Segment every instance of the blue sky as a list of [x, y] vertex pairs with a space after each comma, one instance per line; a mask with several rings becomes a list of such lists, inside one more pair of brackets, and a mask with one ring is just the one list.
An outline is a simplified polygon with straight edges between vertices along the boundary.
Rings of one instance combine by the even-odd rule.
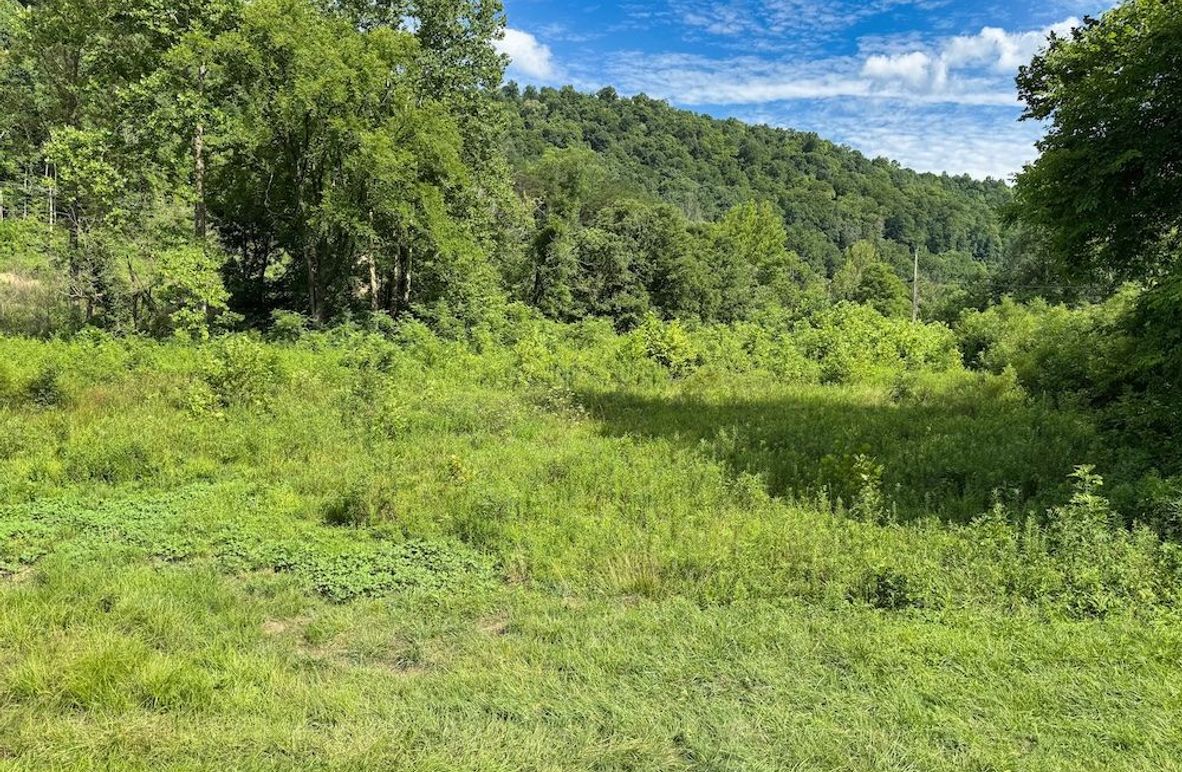
[[810, 131], [875, 156], [884, 156], [920, 170], [1008, 178], [1036, 155], [1033, 145], [1041, 130], [1037, 124], [1017, 122], [1021, 112], [1013, 81], [1018, 68], [1039, 49], [1050, 30], [1067, 30], [1086, 14], [1096, 15], [1112, 5], [1111, 0], [1055, 0], [983, 3], [970, 0], [626, 0], [564, 3], [558, 0], [505, 0], [509, 28], [500, 46], [512, 59], [508, 76], [524, 84], [572, 85], [588, 91], [612, 84], [623, 94], [644, 93], [702, 113]]

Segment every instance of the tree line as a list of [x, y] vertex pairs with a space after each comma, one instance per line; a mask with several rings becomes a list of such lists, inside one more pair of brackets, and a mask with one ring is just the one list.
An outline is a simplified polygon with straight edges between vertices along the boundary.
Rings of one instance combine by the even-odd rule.
[[923, 319], [952, 322], [1003, 297], [1100, 298], [1122, 280], [1159, 276], [1177, 253], [1177, 144], [1178, 12], [1170, 2], [1132, 0], [1049, 47], [1018, 79], [1030, 117], [1052, 123], [1041, 157], [1012, 187], [1002, 181], [917, 173], [803, 133], [697, 115], [645, 97], [503, 84], [505, 59], [495, 50], [506, 20], [497, 0], [0, 0], [0, 203], [7, 261], [45, 259], [73, 322], [152, 332], [266, 324], [275, 310], [299, 311], [319, 323], [358, 313], [412, 314], [442, 326], [470, 326], [501, 317], [507, 302], [519, 301], [556, 320], [607, 317], [624, 330], [650, 316], [724, 323], [807, 313], [841, 302], [865, 304], [888, 316], [910, 316], [917, 294]]
[[492, 47], [504, 24], [500, 3], [457, 0], [374, 1], [243, 0], [64, 0], [19, 4], [7, 0], [0, 21], [4, 55], [0, 67], [0, 178], [10, 182], [33, 178], [53, 195], [53, 219], [67, 232], [61, 254], [68, 295], [86, 322], [142, 326], [163, 305], [195, 312], [230, 307], [249, 317], [280, 307], [299, 309], [322, 321], [359, 302], [398, 316], [417, 304], [483, 305], [494, 283], [495, 219], [513, 196], [498, 148], [497, 117], [485, 95], [500, 82], [505, 61]]

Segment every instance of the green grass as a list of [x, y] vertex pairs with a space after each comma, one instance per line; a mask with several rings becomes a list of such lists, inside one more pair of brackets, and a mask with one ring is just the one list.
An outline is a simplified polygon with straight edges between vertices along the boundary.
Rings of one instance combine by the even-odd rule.
[[[232, 339], [201, 346], [93, 339], [48, 343], [0, 338], [0, 768], [480, 769], [1182, 769], [1182, 657], [1177, 550], [1144, 534], [1087, 530], [1085, 520], [1104, 506], [1080, 495], [1068, 506], [1067, 472], [1103, 449], [1085, 420], [1032, 403], [1001, 381], [955, 374], [884, 386], [788, 386], [769, 376], [701, 374], [678, 382], [603, 346], [554, 347], [543, 365], [512, 346], [487, 345], [482, 353], [427, 337], [401, 344], [339, 332], [280, 347]], [[1009, 506], [984, 517], [997, 488]], [[1056, 517], [1023, 515], [1064, 504]]]

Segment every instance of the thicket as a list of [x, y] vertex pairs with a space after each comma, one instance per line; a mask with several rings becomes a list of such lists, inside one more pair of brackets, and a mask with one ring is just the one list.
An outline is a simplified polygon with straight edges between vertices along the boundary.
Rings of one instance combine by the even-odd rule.
[[1112, 468], [1125, 480], [1141, 478], [1137, 489], [1116, 492], [1126, 506], [1137, 511], [1163, 531], [1175, 536], [1182, 534], [1179, 504], [1182, 481], [1176, 442], [1182, 427], [1182, 354], [1177, 324], [1182, 305], [1178, 278], [1169, 278], [1144, 291], [1128, 287], [1105, 302], [1071, 307], [1038, 301], [1023, 305], [1008, 299], [983, 311], [967, 313], [955, 329], [968, 366], [996, 373], [1010, 373], [1027, 391], [1058, 406], [1085, 411], [1105, 433], [1113, 448]]

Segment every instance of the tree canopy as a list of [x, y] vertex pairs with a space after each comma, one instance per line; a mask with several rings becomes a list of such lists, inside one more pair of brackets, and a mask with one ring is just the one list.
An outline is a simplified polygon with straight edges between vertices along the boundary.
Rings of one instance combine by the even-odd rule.
[[1028, 119], [1048, 122], [1048, 132], [1039, 144], [1040, 156], [1019, 178], [1017, 188], [1018, 215], [1047, 234], [1051, 254], [1064, 268], [1112, 282], [1154, 275], [1173, 266], [1182, 252], [1182, 61], [1182, 4], [1168, 0], [1129, 0], [1099, 18], [1089, 18], [1069, 36], [1052, 38], [1047, 50], [1021, 71], [1018, 82]]

